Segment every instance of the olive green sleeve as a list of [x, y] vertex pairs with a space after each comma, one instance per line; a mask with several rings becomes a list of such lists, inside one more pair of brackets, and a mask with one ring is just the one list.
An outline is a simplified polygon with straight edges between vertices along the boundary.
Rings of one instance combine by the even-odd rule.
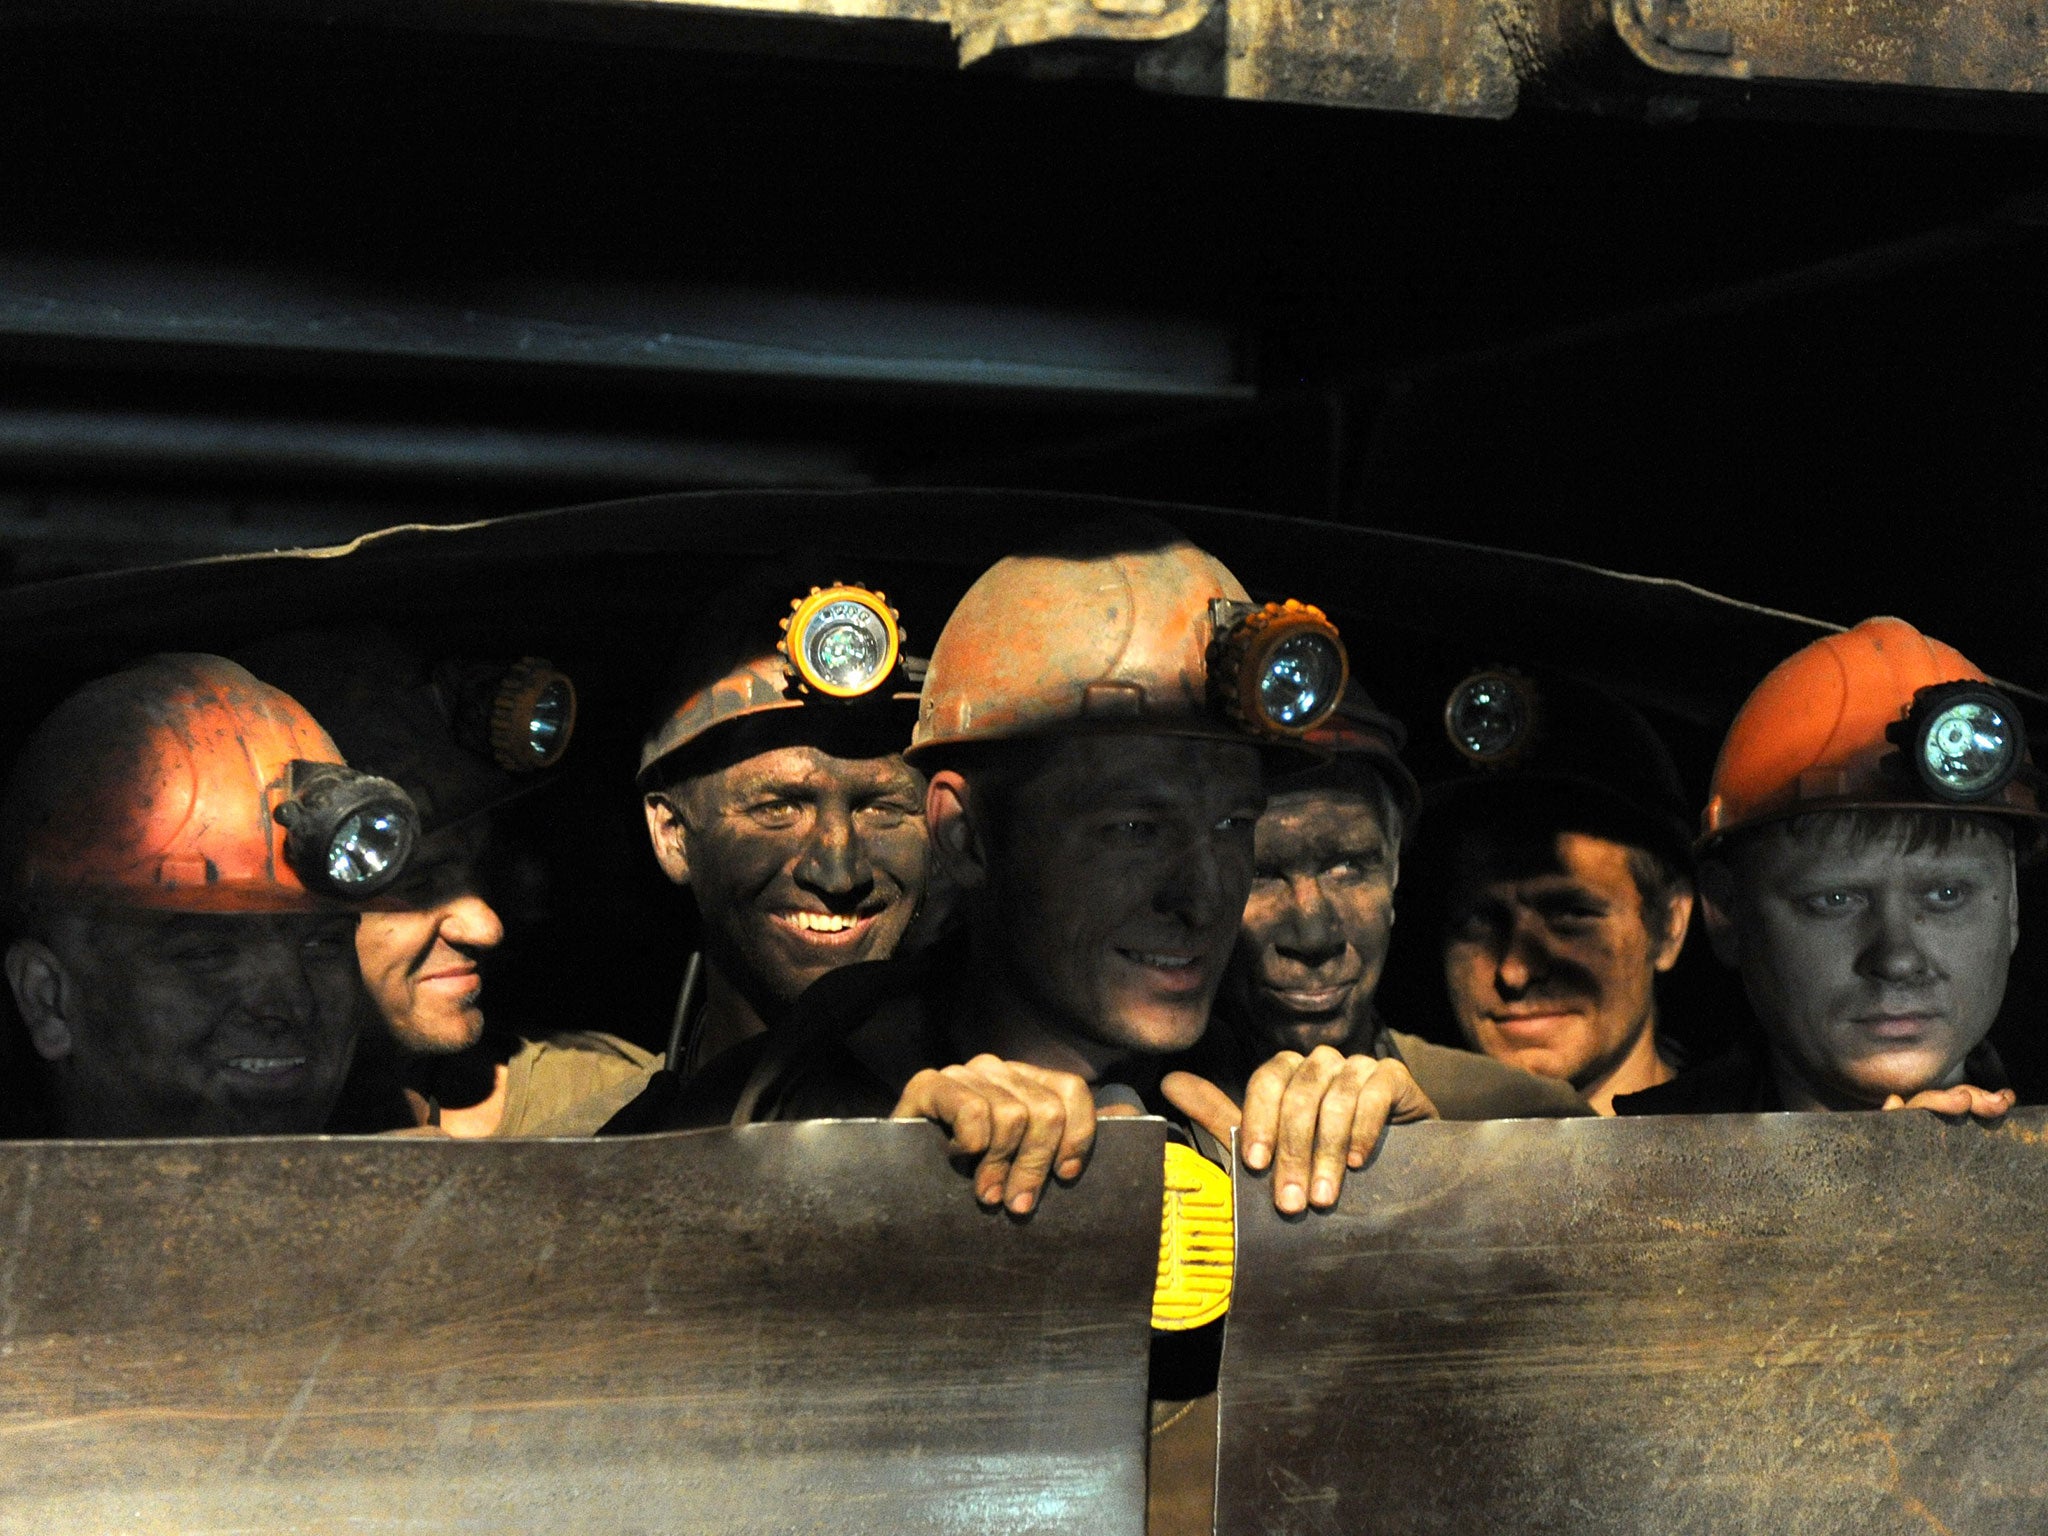
[[644, 1088], [649, 1076], [662, 1065], [662, 1058], [618, 1037], [596, 1032], [577, 1032], [524, 1043], [507, 1065], [506, 1102], [497, 1137], [588, 1136], [592, 1134]]

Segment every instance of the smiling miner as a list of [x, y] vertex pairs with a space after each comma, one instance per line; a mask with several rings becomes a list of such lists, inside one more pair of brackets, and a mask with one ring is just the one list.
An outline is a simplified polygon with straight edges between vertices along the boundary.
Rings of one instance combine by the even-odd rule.
[[925, 779], [902, 756], [916, 712], [916, 659], [903, 655], [897, 617], [884, 595], [858, 586], [809, 587], [792, 578], [749, 581], [709, 615], [688, 655], [681, 697], [645, 742], [638, 780], [655, 855], [670, 879], [691, 889], [702, 924], [704, 1003], [691, 1021], [675, 1068], [685, 1078], [733, 1046], [777, 1026], [810, 983], [840, 966], [892, 956], [924, 897], [930, 853], [923, 814]]

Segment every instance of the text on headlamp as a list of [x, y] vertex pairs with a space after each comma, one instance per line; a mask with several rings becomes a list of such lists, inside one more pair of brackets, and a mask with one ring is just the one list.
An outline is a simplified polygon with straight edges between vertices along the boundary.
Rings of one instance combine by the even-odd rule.
[[884, 594], [846, 583], [813, 589], [808, 596], [793, 601], [791, 617], [783, 621], [784, 637], [779, 647], [804, 687], [829, 697], [848, 699], [868, 694], [887, 679], [896, 666], [901, 644], [900, 625]]

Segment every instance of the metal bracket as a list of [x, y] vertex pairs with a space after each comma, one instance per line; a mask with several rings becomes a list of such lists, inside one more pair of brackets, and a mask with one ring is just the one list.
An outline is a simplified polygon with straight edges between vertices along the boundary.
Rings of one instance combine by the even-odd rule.
[[1636, 18], [1650, 39], [1677, 52], [1729, 58], [1736, 50], [1731, 30], [1724, 27], [1697, 27], [1690, 25], [1688, 0], [1633, 0]]

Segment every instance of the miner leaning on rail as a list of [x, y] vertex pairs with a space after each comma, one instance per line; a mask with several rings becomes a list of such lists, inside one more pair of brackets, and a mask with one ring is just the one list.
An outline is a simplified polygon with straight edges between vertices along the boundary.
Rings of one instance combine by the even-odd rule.
[[2018, 707], [1961, 653], [1894, 618], [1874, 618], [1803, 648], [1764, 678], [1740, 711], [1720, 750], [1701, 827], [1701, 888], [1709, 936], [1720, 959], [1739, 973], [1760, 1029], [1735, 1053], [1616, 1104], [1622, 1114], [1918, 1108], [1997, 1119], [2017, 1098], [1986, 1038], [1998, 1013], [2019, 931], [2017, 861], [2039, 851], [2047, 822]]
[[[1251, 877], [1267, 760], [1291, 770], [1320, 760], [1300, 737], [1329, 714], [1346, 681], [1342, 642], [1318, 610], [1297, 602], [1257, 604], [1222, 564], [1157, 522], [1089, 529], [1046, 551], [1004, 559], [979, 579], [953, 612], [934, 649], [907, 757], [930, 777], [923, 814], [945, 882], [957, 893], [961, 924], [927, 951], [884, 964], [847, 967], [816, 982], [749, 1070], [681, 1123], [858, 1115], [930, 1117], [952, 1128], [956, 1149], [977, 1159], [976, 1195], [1020, 1214], [1032, 1210], [1048, 1177], [1081, 1176], [1098, 1110], [1166, 1109], [1227, 1138], [1239, 1107], [1213, 1085], [1184, 1073], [1163, 1077], [1167, 1057], [1200, 1039], [1237, 936]], [[1435, 1113], [1400, 1062], [1322, 1049], [1276, 1057], [1248, 1085], [1243, 1155], [1255, 1168], [1274, 1163], [1276, 1200], [1291, 1211], [1332, 1202], [1346, 1166], [1360, 1166], [1387, 1121]]]

